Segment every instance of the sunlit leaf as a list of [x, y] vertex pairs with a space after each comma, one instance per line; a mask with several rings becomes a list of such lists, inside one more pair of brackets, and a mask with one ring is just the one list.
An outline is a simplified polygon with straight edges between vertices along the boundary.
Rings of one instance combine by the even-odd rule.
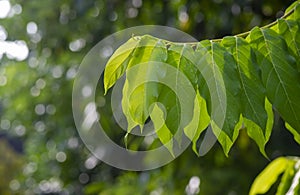
[[270, 163], [256, 178], [251, 187], [249, 195], [263, 194], [266, 193], [270, 188], [276, 181], [281, 174], [286, 170], [288, 163], [289, 165], [289, 161], [287, 158], [281, 157], [280, 157]]
[[258, 63], [262, 72], [262, 80], [265, 86], [267, 96], [270, 101], [280, 114], [284, 120], [290, 124], [294, 128], [300, 133], [300, 75], [295, 66], [295, 61], [292, 57], [288, 52], [287, 47], [283, 39], [277, 34], [273, 31], [268, 29], [264, 29], [254, 28], [248, 37], [248, 41], [251, 42], [252, 47], [258, 50], [257, 57]]
[[140, 41], [136, 37], [132, 37], [134, 38], [129, 39], [126, 43], [122, 45], [116, 50], [107, 63], [104, 73], [104, 84], [105, 94], [109, 88], [113, 86], [118, 79], [123, 75], [126, 70], [126, 69], [135, 49], [139, 42]]

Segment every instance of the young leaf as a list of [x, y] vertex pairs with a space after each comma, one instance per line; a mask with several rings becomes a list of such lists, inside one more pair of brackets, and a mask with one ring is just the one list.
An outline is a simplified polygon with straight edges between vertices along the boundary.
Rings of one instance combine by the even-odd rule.
[[130, 39], [125, 43], [119, 47], [109, 59], [105, 68], [104, 75], [104, 85], [105, 93], [107, 93], [108, 89], [113, 86], [118, 79], [124, 74], [127, 68], [129, 62], [135, 49], [139, 42], [139, 41], [140, 40], [135, 37], [134, 37]]

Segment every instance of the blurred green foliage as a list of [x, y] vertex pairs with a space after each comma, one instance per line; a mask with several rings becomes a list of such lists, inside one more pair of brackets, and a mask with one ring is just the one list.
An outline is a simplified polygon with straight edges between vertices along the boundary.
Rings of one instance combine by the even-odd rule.
[[[143, 194], [184, 194], [192, 175], [200, 178], [200, 194], [247, 194], [255, 177], [268, 162], [259, 152], [257, 146], [242, 132], [237, 143], [229, 154], [229, 158], [225, 157], [219, 145], [215, 146], [206, 156], [198, 158], [190, 148], [181, 156], [170, 164], [156, 170], [141, 172], [122, 171], [104, 164], [91, 155], [78, 136], [73, 120], [71, 106], [72, 85], [78, 67], [85, 54], [98, 42], [110, 34], [128, 27], [148, 24], [165, 25], [177, 28], [191, 34], [198, 39], [217, 38], [250, 30], [254, 26], [267, 24], [283, 14], [286, 7], [291, 4], [292, 0], [283, 1], [277, 0], [215, 0], [211, 1], [173, 0], [42, 0], [10, 0], [11, 12], [9, 16], [0, 20], [0, 25], [6, 29], [8, 35], [6, 41], [25, 40], [30, 52], [26, 60], [22, 61], [11, 60], [4, 54], [0, 62], [0, 132], [6, 134], [0, 141], [1, 160], [0, 165], [0, 186], [0, 194]], [[275, 129], [271, 137], [271, 143], [267, 145], [267, 152], [271, 159], [281, 155], [300, 155], [298, 146], [287, 131], [280, 131], [285, 126], [277, 115]], [[98, 101], [103, 107], [105, 124], [112, 129], [117, 125], [112, 121], [109, 98], [99, 97]], [[108, 133], [115, 140], [122, 140], [123, 133], [115, 132]], [[9, 139], [21, 140], [23, 142], [4, 142]], [[21, 145], [24, 151], [13, 150]], [[5, 162], [12, 157], [8, 166]]]
[[22, 155], [19, 154], [14, 150], [10, 146], [7, 140], [0, 138], [0, 155], [1, 153], [0, 162], [0, 191], [2, 195], [6, 195], [10, 194], [12, 188], [13, 189], [17, 189], [20, 185], [20, 184], [15, 178], [20, 171], [22, 171], [22, 164], [24, 163]]

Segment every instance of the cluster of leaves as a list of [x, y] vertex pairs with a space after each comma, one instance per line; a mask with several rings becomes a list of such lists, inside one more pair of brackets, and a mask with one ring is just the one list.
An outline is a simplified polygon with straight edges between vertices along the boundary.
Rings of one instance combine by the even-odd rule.
[[275, 160], [268, 165], [257, 177], [252, 185], [250, 192], [250, 195], [261, 194], [268, 192], [271, 187], [277, 180], [279, 176], [283, 173], [279, 186], [277, 190], [276, 195], [293, 194], [300, 194], [300, 162], [299, 158], [291, 157], [280, 157]]
[[[200, 160], [189, 150], [167, 166], [151, 171], [136, 173], [134, 179], [127, 179], [132, 173], [118, 170], [99, 161], [96, 167], [86, 167], [86, 162], [90, 162], [90, 154], [80, 140], [73, 122], [71, 106], [71, 100], [73, 77], [83, 57], [93, 45], [111, 33], [124, 29], [129, 26], [135, 26], [145, 24], [154, 24], [165, 25], [177, 28], [190, 34], [199, 39], [219, 37], [245, 31], [257, 25], [261, 26], [282, 15], [282, 10], [293, 1], [268, 0], [260, 1], [253, 0], [245, 1], [235, 0], [193, 1], [189, 0], [179, 1], [102, 0], [86, 1], [81, 0], [39, 1], [9, 0], [14, 11], [20, 10], [22, 13], [0, 20], [8, 35], [7, 41], [23, 40], [27, 43], [30, 53], [27, 60], [19, 62], [9, 59], [4, 55], [0, 61], [0, 83], [6, 82], [5, 86], [0, 86], [0, 120], [5, 122], [10, 121], [10, 129], [0, 124], [0, 131], [7, 133], [15, 139], [21, 139], [24, 144], [24, 151], [21, 155], [24, 160], [19, 170], [10, 159], [7, 167], [4, 163], [3, 181], [0, 190], [0, 194], [6, 194], [6, 190], [12, 186], [16, 187], [19, 181], [19, 189], [15, 191], [10, 190], [9, 194], [24, 194], [45, 193], [50, 194], [50, 188], [43, 192], [38, 188], [46, 186], [54, 181], [59, 181], [62, 190], [57, 194], [84, 194], [83, 189], [98, 185], [98, 189], [90, 194], [95, 194], [106, 191], [111, 195], [113, 190], [118, 194], [125, 194], [118, 189], [130, 188], [136, 194], [149, 194], [156, 189], [163, 189], [163, 194], [182, 194], [190, 178], [197, 174], [201, 180], [201, 187], [200, 194], [227, 194], [231, 193], [247, 194], [252, 178], [266, 165], [267, 160], [258, 154], [256, 146], [249, 139], [245, 131], [241, 131], [235, 147], [231, 149], [230, 158], [225, 158], [219, 144], [215, 146], [212, 151]], [[281, 119], [274, 120], [275, 128], [272, 134], [272, 142], [268, 144], [266, 149], [271, 158], [283, 154], [298, 155], [299, 147], [292, 142], [287, 131], [282, 131]], [[109, 102], [106, 97], [106, 105], [100, 109], [104, 114], [100, 118], [105, 121], [110, 138], [119, 142], [120, 135], [111, 116]], [[69, 44], [78, 39], [86, 43], [84, 47], [77, 51], [70, 51]], [[28, 22], [36, 22], [38, 29], [36, 36], [25, 32]], [[1, 163], [3, 164], [11, 153], [10, 144], [2, 150]], [[43, 105], [47, 109], [42, 116], [34, 112], [37, 105]], [[56, 153], [65, 152], [66, 161], [61, 162], [56, 159]], [[137, 184], [142, 188], [146, 188], [150, 191], [137, 192]], [[133, 10], [137, 15], [133, 18], [127, 14]], [[138, 8], [136, 2], [142, 2]], [[166, 169], [170, 169], [171, 174], [167, 173]], [[158, 179], [164, 177], [164, 182]], [[11, 179], [16, 179], [10, 185]], [[104, 97], [97, 97], [101, 101]], [[18, 175], [13, 178], [14, 172]], [[124, 178], [125, 182], [120, 182]]]
[[[273, 125], [273, 107], [285, 121], [287, 129], [293, 134], [296, 141], [300, 143], [300, 40], [299, 36], [300, 20], [300, 1], [296, 1], [286, 11], [283, 17], [271, 24], [261, 28], [255, 27], [249, 32], [216, 40], [206, 40], [195, 43], [176, 43], [156, 38], [148, 35], [133, 37], [127, 42], [118, 48], [108, 61], [104, 75], [104, 87], [106, 91], [113, 86], [118, 79], [126, 73], [126, 79], [123, 90], [122, 108], [128, 122], [128, 133], [138, 124], [142, 129], [148, 118], [153, 122], [158, 138], [169, 150], [173, 155], [174, 141], [180, 143], [180, 136], [175, 136], [179, 129], [183, 129], [184, 133], [193, 143], [193, 149], [198, 155], [197, 143], [201, 135], [211, 123], [212, 130], [227, 155], [238, 136], [240, 128], [245, 128], [248, 134], [258, 145], [262, 154], [266, 156], [264, 148], [270, 137]], [[167, 77], [176, 85], [175, 89], [155, 81], [159, 81]], [[168, 69], [163, 66], [157, 66], [157, 63], [165, 63], [177, 69], [175, 75]], [[224, 124], [220, 123], [217, 116], [213, 116], [213, 109], [217, 110], [218, 114], [225, 117]], [[194, 102], [191, 107], [185, 108], [181, 105], [183, 101]], [[186, 89], [185, 100], [179, 97], [181, 88]], [[215, 109], [212, 100], [216, 96], [220, 104]], [[187, 93], [189, 87], [193, 87], [195, 93]], [[182, 73], [188, 79], [189, 83], [182, 77]], [[142, 64], [131, 71], [137, 64]], [[145, 79], [151, 82], [140, 82]], [[225, 105], [221, 104], [225, 98]]]

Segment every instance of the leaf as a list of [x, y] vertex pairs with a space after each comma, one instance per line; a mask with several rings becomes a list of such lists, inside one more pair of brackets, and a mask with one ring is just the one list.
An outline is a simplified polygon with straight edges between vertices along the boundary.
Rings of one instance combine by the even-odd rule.
[[207, 51], [210, 47], [210, 41], [204, 41], [199, 43], [198, 42], [195, 52], [196, 59], [195, 64], [200, 72], [198, 82], [198, 88], [201, 95], [206, 100], [208, 113], [209, 113], [211, 117], [211, 124], [213, 131], [214, 135], [218, 138], [218, 140], [221, 144], [224, 150], [227, 154], [233, 143], [229, 137], [218, 127], [222, 126], [225, 119], [227, 104], [226, 90], [222, 74], [218, 66], [214, 62], [212, 53]]
[[216, 136], [223, 149], [225, 155], [228, 157], [228, 154], [230, 150], [237, 138], [239, 134], [239, 130], [242, 128], [243, 122], [242, 117], [241, 115], [239, 120], [235, 125], [235, 126], [233, 130], [233, 135], [231, 139], [221, 128], [220, 130], [219, 126], [214, 122], [216, 121], [211, 121], [211, 124], [213, 132]]
[[[149, 116], [148, 110], [151, 104], [157, 101], [160, 89], [157, 83], [150, 81], [157, 80], [162, 74], [155, 69], [157, 68], [155, 62], [162, 62], [166, 61], [167, 57], [167, 52], [165, 44], [161, 40], [147, 36], [143, 36], [137, 48], [135, 49], [134, 54], [129, 63], [128, 68], [126, 75], [126, 79], [124, 88], [123, 93], [123, 109], [130, 109], [125, 113], [130, 113], [131, 117], [134, 122], [142, 126], [145, 122]], [[130, 101], [126, 104], [125, 101]], [[129, 132], [131, 129], [128, 129]], [[131, 119], [127, 119], [130, 121]], [[136, 65], [141, 64], [138, 66]]]
[[[175, 74], [173, 79], [167, 82], [174, 82], [175, 86], [175, 89], [171, 89], [167, 86], [162, 86], [158, 101], [162, 103], [165, 107], [167, 112], [166, 125], [173, 135], [179, 130], [183, 129], [192, 120], [193, 114], [192, 112], [186, 112], [183, 110], [193, 110], [192, 108], [193, 104], [186, 108], [182, 109], [182, 104], [178, 98], [179, 91], [183, 91], [179, 89], [183, 87], [188, 85], [187, 81], [191, 82], [188, 84], [196, 89], [197, 79], [197, 70], [194, 66], [190, 60], [193, 56], [190, 55], [193, 54], [193, 49], [189, 46], [185, 44], [172, 44], [168, 49], [168, 58], [166, 62], [170, 66], [174, 67], [174, 71], [169, 72], [168, 74]], [[189, 95], [189, 97], [182, 101], [186, 102], [190, 99], [194, 100], [195, 93]], [[181, 135], [175, 137], [180, 144]], [[183, 114], [181, 112], [185, 113]]]
[[158, 102], [162, 103], [165, 107], [166, 111], [166, 125], [172, 134], [174, 135], [177, 131], [179, 127], [180, 119], [180, 115], [181, 111], [179, 102], [178, 97], [177, 97], [175, 92], [167, 86], [162, 86], [161, 91], [158, 98]]
[[284, 20], [280, 19], [279, 21], [278, 19], [278, 33], [283, 36], [286, 42], [288, 47], [290, 48], [293, 53], [295, 57], [300, 56], [300, 37], [299, 32], [300, 34], [299, 23], [296, 21], [288, 20]]
[[192, 140], [192, 147], [194, 152], [198, 155], [199, 155], [199, 153], [197, 149], [197, 141], [199, 138], [201, 134], [208, 126], [210, 122], [210, 117], [207, 111], [207, 108], [205, 99], [201, 97], [201, 96], [198, 90], [197, 91], [197, 92], [194, 103], [194, 107], [193, 118], [191, 122], [184, 128], [185, 135], [191, 140]]
[[299, 5], [300, 1], [298, 0], [294, 2], [286, 9], [285, 14], [289, 13], [290, 12], [293, 10]]
[[267, 158], [268, 158], [266, 153], [265, 152], [265, 146], [269, 139], [271, 134], [274, 121], [274, 115], [272, 110], [272, 106], [270, 102], [269, 102], [266, 97], [265, 102], [265, 109], [267, 113], [268, 117], [266, 127], [266, 129], [264, 133], [259, 126], [255, 123], [251, 121], [246, 118], [244, 118], [244, 124], [247, 129], [247, 133], [257, 144], [261, 153]]
[[265, 90], [263, 85], [259, 77], [259, 72], [256, 68], [257, 66], [254, 55], [249, 44], [241, 38], [235, 37], [225, 37], [222, 42], [223, 46], [232, 47], [230, 48], [235, 60], [236, 60], [236, 64], [238, 75], [238, 79], [234, 82], [240, 82], [241, 89], [239, 94], [241, 98], [241, 112], [243, 116], [251, 120], [260, 126], [261, 130], [265, 130], [267, 118], [267, 113], [264, 108], [265, 94]]
[[[236, 82], [240, 82], [241, 89], [239, 94], [241, 102], [241, 113], [244, 119], [244, 125], [247, 129], [247, 132], [250, 137], [255, 140], [259, 147], [263, 155], [266, 156], [264, 149], [265, 145], [269, 138], [271, 130], [273, 125], [271, 124], [267, 127], [267, 120], [273, 121], [273, 114], [269, 118], [265, 107], [265, 90], [260, 78], [259, 72], [257, 68], [258, 66], [255, 57], [254, 53], [248, 43], [244, 39], [236, 37], [226, 37], [222, 40], [222, 44], [232, 53], [237, 65], [238, 79]], [[272, 112], [271, 105], [268, 111]]]
[[277, 190], [276, 195], [286, 195], [290, 188], [292, 184], [294, 176], [295, 176], [295, 169], [294, 169], [296, 161], [290, 160], [286, 166], [286, 169], [281, 179], [281, 181], [279, 185]]
[[299, 61], [300, 55], [300, 26], [299, 22], [290, 20], [278, 20], [278, 28], [279, 34], [283, 36], [286, 42], [290, 52], [295, 58], [298, 62], [297, 63], [299, 73], [300, 71], [300, 59]]
[[135, 37], [134, 37], [130, 39], [125, 43], [118, 48], [109, 59], [105, 68], [104, 75], [104, 85], [105, 93], [107, 93], [108, 89], [113, 86], [118, 79], [125, 73], [126, 69], [134, 51], [140, 40]]
[[291, 19], [297, 21], [295, 20], [299, 20], [300, 16], [300, 1], [298, 0], [296, 1], [286, 9], [285, 14], [286, 16], [289, 12], [290, 13], [292, 14], [288, 16], [287, 19]]
[[162, 108], [160, 108], [159, 104], [155, 103], [152, 109], [151, 110], [150, 116], [155, 128], [157, 136], [162, 143], [169, 151], [172, 155], [174, 158], [173, 145], [173, 136], [171, 132], [169, 130], [165, 123], [165, 118], [166, 114], [163, 112]]
[[[231, 146], [232, 146], [233, 142], [237, 137], [239, 128], [237, 128], [237, 124], [238, 124], [241, 110], [239, 96], [240, 86], [239, 82], [235, 82], [238, 80], [238, 75], [236, 71], [236, 63], [232, 55], [220, 44], [206, 41], [207, 42], [200, 42], [207, 50], [211, 54], [211, 58], [209, 62], [209, 66], [217, 66], [224, 80], [226, 92], [226, 112], [225, 119], [224, 123], [222, 127], [218, 126], [215, 122], [212, 126], [213, 127], [213, 131], [221, 144], [226, 154], [228, 153]], [[227, 134], [228, 138], [225, 138]]]
[[281, 157], [280, 157], [271, 162], [255, 179], [251, 187], [249, 195], [263, 194], [266, 193], [270, 188], [276, 181], [280, 175], [281, 174], [286, 170], [286, 166], [288, 165], [289, 161], [287, 158]]
[[295, 142], [296, 141], [299, 145], [300, 143], [300, 134], [287, 123], [285, 123], [285, 127], [293, 134]]
[[277, 34], [272, 30], [268, 29], [264, 29], [254, 28], [251, 32], [247, 39], [251, 44], [252, 47], [258, 51], [257, 56], [257, 60], [259, 65], [262, 72], [262, 80], [265, 86], [267, 96], [270, 101], [277, 110], [283, 119], [299, 132], [300, 132], [300, 78], [299, 74], [295, 68], [293, 62], [295, 62], [292, 57], [288, 52], [286, 45], [283, 39]]

